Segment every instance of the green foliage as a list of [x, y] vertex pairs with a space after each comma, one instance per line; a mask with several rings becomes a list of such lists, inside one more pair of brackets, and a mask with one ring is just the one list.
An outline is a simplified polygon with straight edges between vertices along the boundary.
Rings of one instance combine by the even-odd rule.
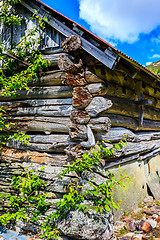
[[[124, 186], [124, 180], [131, 180], [126, 174], [122, 174], [122, 171], [119, 167], [119, 176], [117, 180], [114, 173], [105, 171], [104, 177], [106, 180], [102, 183], [99, 184], [94, 178], [91, 177], [87, 180], [90, 186], [89, 189], [84, 190], [80, 180], [76, 183], [69, 183], [66, 194], [55, 204], [57, 210], [43, 219], [43, 223], [40, 229], [43, 231], [42, 238], [47, 238], [48, 240], [54, 237], [58, 240], [59, 232], [56, 227], [56, 221], [66, 217], [66, 213], [72, 210], [78, 210], [86, 212], [91, 209], [93, 211], [102, 213], [105, 211], [109, 211], [113, 208], [118, 209], [120, 206], [120, 201], [115, 202], [113, 198], [113, 193], [116, 186]], [[39, 172], [27, 171], [27, 168], [21, 176], [14, 176], [12, 180], [12, 187], [16, 193], [15, 197], [10, 194], [6, 196], [2, 194], [0, 196], [3, 199], [9, 200], [8, 206], [14, 209], [4, 214], [0, 217], [0, 222], [2, 225], [6, 225], [17, 219], [23, 219], [31, 223], [33, 223], [40, 219], [42, 215], [52, 205], [46, 201], [48, 194], [44, 193], [47, 186], [47, 182], [41, 180], [39, 176]], [[114, 144], [109, 150], [104, 145], [104, 141], [102, 144], [98, 143], [90, 151], [83, 154], [82, 158], [76, 160], [63, 171], [59, 173], [56, 177], [63, 179], [64, 176], [75, 171], [79, 176], [86, 171], [90, 171], [90, 173], [97, 171], [101, 172], [102, 169], [101, 160], [112, 155], [117, 149], [121, 149], [125, 144], [125, 140], [121, 140], [118, 144]], [[88, 205], [83, 202], [87, 200], [91, 203]]]
[[[17, 90], [21, 90], [24, 89], [29, 91], [28, 83], [39, 77], [39, 73], [49, 66], [49, 62], [46, 60], [41, 58], [41, 52], [37, 50], [40, 45], [41, 39], [36, 37], [39, 30], [38, 25], [41, 29], [45, 27], [45, 22], [34, 14], [31, 18], [32, 20], [35, 19], [37, 24], [34, 28], [29, 30], [27, 35], [20, 39], [20, 42], [16, 42], [12, 38], [12, 45], [8, 48], [5, 47], [3, 43], [0, 43], [0, 60], [2, 63], [0, 70], [0, 76], [1, 96], [8, 96], [13, 98], [17, 96]], [[17, 14], [14, 5], [18, 4], [21, 0], [1, 0], [0, 3], [1, 5], [0, 22], [7, 26], [14, 25], [20, 25], [22, 19]], [[6, 141], [13, 139], [21, 141], [28, 144], [29, 137], [24, 134], [20, 133], [15, 133], [11, 135], [9, 132], [10, 129], [14, 127], [14, 123], [7, 122], [5, 117], [7, 114], [4, 108], [1, 105], [0, 112], [0, 130], [2, 134], [0, 136], [0, 146], [4, 145]], [[27, 66], [25, 70], [20, 71], [16, 69], [20, 61]]]
[[[119, 177], [117, 180], [113, 172], [105, 172], [105, 176], [106, 181], [100, 184], [94, 178], [90, 177], [88, 181], [90, 188], [84, 191], [83, 185], [78, 180], [77, 184], [71, 183], [68, 187], [67, 193], [56, 204], [56, 211], [45, 218], [41, 216], [48, 210], [51, 205], [51, 203], [47, 201], [48, 195], [45, 191], [48, 183], [41, 179], [40, 176], [41, 171], [28, 171], [27, 167], [21, 176], [15, 176], [12, 178], [11, 185], [15, 195], [9, 194], [5, 195], [1, 193], [0, 197], [3, 201], [8, 202], [8, 211], [0, 216], [0, 221], [1, 225], [5, 226], [18, 220], [24, 220], [31, 224], [35, 223], [42, 218], [43, 222], [41, 228], [43, 232], [42, 238], [46, 237], [48, 240], [55, 236], [56, 240], [60, 234], [56, 227], [56, 221], [57, 221], [65, 217], [67, 212], [76, 209], [86, 212], [90, 209], [97, 212], [110, 211], [111, 208], [119, 209], [120, 202], [115, 202], [113, 198], [113, 192], [116, 185], [123, 186], [123, 180], [129, 180], [129, 177], [125, 173], [123, 176], [121, 168], [119, 171]], [[12, 41], [12, 46], [6, 49], [2, 42], [0, 45], [0, 61], [3, 63], [0, 70], [0, 74], [1, 96], [6, 96], [15, 97], [17, 94], [17, 90], [29, 90], [28, 83], [39, 77], [39, 72], [48, 67], [49, 63], [48, 61], [41, 58], [41, 53], [37, 50], [40, 45], [41, 39], [36, 37], [39, 30], [45, 27], [46, 17], [45, 22], [37, 16], [35, 11], [31, 19], [39, 24], [29, 31], [27, 35], [20, 39], [19, 43]], [[89, 171], [93, 173], [101, 170], [101, 161], [112, 156], [125, 145], [125, 138], [117, 144], [115, 144], [109, 149], [105, 148], [105, 143], [97, 143], [96, 146], [89, 151], [83, 154], [82, 158], [76, 160], [62, 172], [57, 175], [61, 180], [67, 174], [71, 173], [74, 171], [81, 177], [82, 173]], [[14, 5], [20, 2], [20, 0], [0, 0], [1, 5], [0, 22], [8, 26], [21, 24], [21, 17], [18, 16], [15, 10]], [[1, 145], [4, 145], [7, 140], [11, 140], [13, 138], [16, 140], [23, 141], [28, 144], [29, 137], [21, 133], [14, 133], [11, 135], [9, 130], [15, 125], [11, 122], [6, 122], [6, 115], [7, 113], [4, 107], [0, 107], [0, 129], [1, 133], [0, 137]], [[16, 68], [19, 61], [26, 65], [26, 69], [19, 72]], [[92, 204], [88, 205], [84, 204], [84, 200], [89, 200]]]
[[15, 12], [13, 7], [12, 6], [19, 3], [22, 0], [0, 0], [0, 11], [1, 9], [0, 16], [0, 23], [3, 22], [5, 24], [10, 25], [8, 26], [13, 25], [20, 25], [20, 22], [21, 18], [16, 16], [18, 15]]
[[45, 181], [41, 180], [38, 174], [43, 171], [43, 168], [42, 170], [33, 172], [34, 171], [29, 171], [28, 172], [27, 167], [25, 171], [21, 176], [13, 176], [12, 179], [11, 184], [12, 188], [14, 191], [15, 195], [11, 195], [10, 193], [6, 195], [0, 193], [0, 198], [4, 201], [8, 201], [8, 206], [13, 210], [0, 216], [0, 222], [2, 226], [7, 226], [10, 222], [14, 222], [17, 218], [17, 220], [26, 220], [30, 223], [33, 223], [37, 221], [40, 217], [48, 208], [49, 203], [45, 201], [48, 196], [48, 194], [46, 193], [42, 193], [41, 190], [42, 186], [44, 188], [46, 185]]

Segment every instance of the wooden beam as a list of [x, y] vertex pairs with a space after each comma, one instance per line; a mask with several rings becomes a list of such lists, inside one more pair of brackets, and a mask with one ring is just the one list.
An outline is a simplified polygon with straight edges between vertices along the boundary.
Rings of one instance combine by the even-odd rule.
[[7, 56], [12, 58], [20, 62], [28, 67], [30, 64], [27, 62], [21, 59], [12, 53], [8, 51], [3, 51], [3, 53], [1, 54], [7, 55]]
[[[102, 51], [98, 48], [85, 39], [76, 32], [72, 30], [63, 23], [56, 19], [52, 17], [52, 19], [49, 15], [49, 19], [47, 22], [48, 24], [65, 36], [68, 37], [72, 35], [76, 35], [77, 36], [81, 39], [82, 45], [82, 49], [89, 53], [99, 61], [107, 66], [108, 68], [113, 69], [114, 69], [115, 63], [118, 56], [118, 55], [109, 50], [108, 50], [104, 52]], [[33, 13], [34, 13], [40, 17], [45, 21], [46, 21], [44, 16], [50, 12], [46, 11], [44, 7], [40, 8], [37, 5], [30, 1], [26, 2], [22, 0], [21, 3], [21, 4]], [[37, 10], [36, 14], [35, 11], [35, 10]]]

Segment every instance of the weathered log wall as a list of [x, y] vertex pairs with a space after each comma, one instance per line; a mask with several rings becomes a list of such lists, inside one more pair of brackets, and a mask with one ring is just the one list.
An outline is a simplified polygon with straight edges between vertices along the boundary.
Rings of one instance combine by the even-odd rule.
[[[139, 99], [139, 90], [138, 79], [125, 76], [123, 72], [113, 71], [99, 65], [87, 68], [86, 63], [81, 59], [79, 55], [70, 49], [68, 53], [46, 55], [45, 57], [51, 60], [53, 69], [41, 74], [40, 78], [35, 80], [29, 84], [30, 91], [21, 90], [16, 93], [20, 94], [14, 99], [9, 97], [0, 97], [0, 103], [4, 108], [6, 112], [5, 116], [5, 121], [11, 121], [16, 124], [8, 130], [12, 133], [19, 131], [30, 135], [29, 145], [11, 140], [6, 143], [6, 148], [1, 149], [1, 165], [0, 163], [1, 174], [0, 179], [3, 184], [0, 186], [0, 190], [4, 192], [10, 191], [10, 179], [13, 174], [20, 174], [26, 166], [33, 169], [38, 169], [43, 163], [46, 171], [44, 178], [49, 179], [55, 176], [68, 164], [68, 161], [78, 156], [95, 145], [96, 141], [104, 141], [108, 140], [112, 143], [119, 142], [123, 136], [127, 134], [127, 144], [122, 150], [116, 153], [114, 157], [106, 159], [106, 161], [103, 165], [103, 174], [96, 172], [98, 181], [103, 176], [105, 182], [105, 170], [112, 169], [116, 170], [119, 165], [123, 166], [129, 175], [133, 175], [133, 179], [140, 175], [144, 177], [139, 184], [141, 191], [141, 195], [134, 200], [131, 208], [136, 208], [147, 192], [148, 187], [154, 196], [157, 197], [152, 188], [152, 184], [149, 179], [149, 161], [159, 154], [160, 150], [160, 123], [158, 95], [153, 102], [152, 96], [154, 87], [151, 87], [150, 81], [142, 86], [144, 99]], [[63, 182], [55, 178], [48, 191], [52, 191], [54, 199], [60, 198], [66, 190], [66, 185], [73, 181], [77, 181], [78, 176], [74, 174], [71, 176], [67, 176]], [[139, 124], [140, 113], [143, 107], [143, 125]], [[139, 175], [130, 174], [132, 166], [137, 169]], [[145, 106], [140, 103], [145, 99], [152, 100], [152, 105], [147, 100]], [[147, 87], [153, 89], [147, 92]], [[108, 149], [111, 145], [106, 142]], [[67, 46], [67, 39], [63, 46]], [[133, 183], [129, 188], [133, 188]], [[60, 70], [57, 70], [59, 65]]]

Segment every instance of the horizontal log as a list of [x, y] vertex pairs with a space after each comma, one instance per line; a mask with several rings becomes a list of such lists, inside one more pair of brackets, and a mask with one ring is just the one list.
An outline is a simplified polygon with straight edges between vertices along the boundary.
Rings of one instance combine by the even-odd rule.
[[160, 130], [160, 121], [156, 121], [148, 120], [144, 119], [143, 122], [143, 126], [139, 127], [138, 120], [138, 119], [132, 117], [122, 116], [124, 115], [113, 114], [103, 113], [102, 116], [106, 116], [106, 117], [110, 118], [111, 122], [111, 124], [114, 128], [115, 126], [119, 127], [122, 127], [130, 129], [135, 131], [144, 130], [144, 131], [147, 130], [155, 131]]
[[94, 96], [103, 96], [107, 93], [108, 89], [107, 88], [104, 84], [100, 83], [92, 83], [90, 84], [89, 84], [86, 86], [89, 92]]
[[89, 71], [85, 71], [85, 78], [88, 83], [96, 83], [103, 82], [101, 83], [105, 82], [96, 75]]
[[52, 117], [48, 118], [42, 117], [16, 117], [14, 118], [13, 118], [8, 119], [15, 124], [15, 125], [11, 127], [10, 131], [15, 131], [13, 132], [19, 131], [24, 133], [33, 131], [34, 132], [45, 132], [45, 134], [50, 134], [54, 132], [64, 133], [68, 133], [69, 131], [70, 118], [64, 118], [66, 117], [60, 118]]
[[139, 142], [146, 141], [159, 140], [160, 138], [160, 130], [159, 132], [153, 131], [141, 132], [137, 132], [135, 133], [128, 129], [120, 127], [112, 127], [108, 133], [102, 132], [98, 132], [96, 135], [96, 136], [98, 140], [114, 142], [119, 142], [124, 136], [127, 140], [127, 142]]
[[98, 132], [96, 135], [96, 139], [103, 141], [118, 142], [125, 136], [126, 136], [128, 142], [129, 141], [134, 141], [135, 135], [133, 132], [127, 129], [119, 127], [114, 127], [113, 129], [112, 127], [108, 133], [104, 132]]
[[58, 63], [59, 69], [65, 72], [74, 73], [82, 72], [83, 70], [83, 64], [81, 58], [78, 63], [73, 61], [73, 58], [66, 55], [61, 55], [59, 60]]
[[[94, 68], [92, 68], [92, 71], [101, 79], [107, 83], [110, 82], [108, 83], [114, 84], [114, 83], [118, 85], [117, 88], [120, 86], [129, 90], [133, 92], [137, 92], [136, 91], [141, 89], [144, 94], [160, 99], [160, 84], [154, 79], [148, 75], [144, 77], [144, 74], [140, 74], [143, 73], [140, 71], [134, 79], [127, 75], [122, 71], [117, 71], [116, 67], [114, 72], [109, 69], [108, 68], [103, 66], [103, 70], [101, 67], [101, 70], [98, 66], [94, 66]], [[139, 85], [139, 89], [137, 89], [137, 85]]]
[[151, 140], [153, 141], [144, 141], [136, 143], [134, 142], [127, 142], [126, 146], [121, 150], [115, 153], [115, 157], [120, 157], [124, 156], [133, 155], [139, 153], [141, 154], [149, 152], [154, 150], [158, 148], [160, 144], [160, 140], [153, 140], [155, 141]]
[[109, 131], [111, 126], [111, 122], [109, 118], [107, 117], [99, 117], [97, 118], [91, 118], [91, 119], [88, 125], [89, 125], [89, 127], [93, 130], [95, 131], [93, 132], [107, 132]]
[[36, 79], [34, 80], [30, 83], [27, 85], [45, 86], [51, 86], [58, 85], [62, 85], [61, 77], [62, 73], [62, 71], [60, 70], [52, 70], [54, 71], [49, 71], [41, 73], [41, 77], [40, 75], [39, 79]]
[[72, 87], [66, 86], [49, 86], [45, 87], [35, 87], [29, 88], [31, 89], [27, 91], [25, 90], [18, 90], [14, 93], [16, 93], [16, 97], [12, 98], [14, 97], [6, 96], [1, 96], [0, 94], [0, 100], [3, 101], [15, 99], [17, 100], [20, 99], [32, 99], [54, 98], [65, 98], [72, 97]]
[[20, 107], [13, 109], [12, 109], [8, 112], [10, 116], [43, 116], [55, 116], [59, 117], [63, 116], [65, 117], [70, 116], [70, 114], [72, 107], [71, 105], [66, 105], [60, 106], [62, 105], [59, 105], [55, 106], [49, 106], [31, 107]]
[[73, 144], [75, 144], [70, 141], [70, 138], [68, 134], [67, 135], [57, 134], [54, 134], [50, 135], [30, 135], [29, 144], [27, 145], [22, 142], [11, 140], [6, 143], [6, 147], [18, 149], [23, 150], [29, 150], [43, 152], [50, 152], [54, 153], [55, 152], [64, 153], [64, 149], [68, 146]]
[[62, 55], [64, 56], [68, 56], [68, 54], [64, 53], [56, 53], [52, 54], [42, 54], [42, 59], [45, 59], [49, 61], [50, 63], [50, 67], [58, 67], [58, 61]]
[[62, 166], [67, 164], [67, 155], [63, 154], [51, 154], [43, 153], [28, 151], [19, 150], [11, 148], [6, 148], [4, 147], [0, 149], [0, 156], [1, 162], [6, 162], [11, 163], [18, 162], [21, 164], [23, 163], [21, 162], [26, 162], [42, 164], [43, 165]]
[[4, 106], [5, 110], [10, 110], [17, 107], [21, 107], [25, 108], [30, 107], [47, 106], [53, 106], [72, 105], [73, 101], [72, 102], [72, 98], [64, 98], [60, 99], [36, 99], [20, 100], [16, 100], [16, 99], [12, 101], [0, 102], [0, 105], [3, 106]]
[[[107, 95], [106, 97], [111, 100], [113, 104], [112, 107], [107, 110], [106, 113], [110, 113], [115, 114], [122, 115], [135, 118], [139, 118], [139, 108], [137, 104], [133, 101], [127, 100], [120, 98], [116, 97], [112, 97]], [[144, 119], [148, 119], [157, 121], [160, 120], [160, 109], [153, 108], [148, 106], [144, 106], [143, 111], [143, 115]]]
[[135, 154], [135, 155], [129, 157], [121, 158], [116, 159], [116, 161], [108, 162], [105, 163], [105, 167], [103, 168], [107, 169], [117, 166], [119, 166], [123, 164], [128, 163], [128, 162], [138, 160], [140, 155], [139, 154]]

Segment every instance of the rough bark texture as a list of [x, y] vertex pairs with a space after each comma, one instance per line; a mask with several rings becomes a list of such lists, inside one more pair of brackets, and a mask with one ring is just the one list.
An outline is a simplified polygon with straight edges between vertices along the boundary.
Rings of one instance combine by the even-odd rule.
[[89, 105], [89, 104], [92, 100], [92, 95], [91, 95], [86, 87], [75, 87], [73, 91], [73, 107], [81, 109], [83, 109]]
[[86, 81], [84, 77], [84, 73], [70, 74], [72, 73], [64, 73], [66, 74], [62, 74], [61, 79], [62, 79], [62, 83], [66, 85], [73, 86], [81, 86], [86, 85], [87, 82]]
[[66, 39], [62, 44], [62, 45], [64, 52], [68, 53], [73, 52], [79, 49], [80, 49], [81, 45], [81, 41], [79, 37], [74, 35], [71, 36], [67, 38]]

